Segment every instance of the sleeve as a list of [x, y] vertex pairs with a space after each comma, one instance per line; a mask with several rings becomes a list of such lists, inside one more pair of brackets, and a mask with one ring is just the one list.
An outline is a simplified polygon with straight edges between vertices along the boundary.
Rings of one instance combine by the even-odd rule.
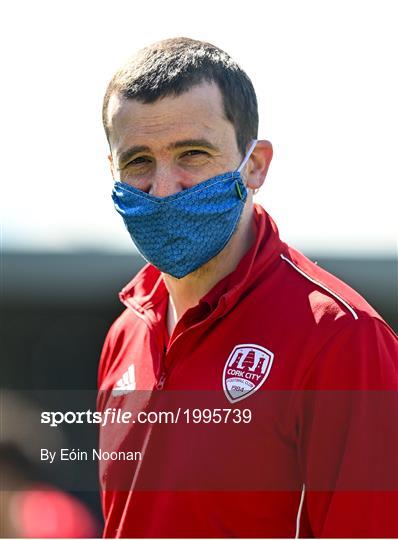
[[392, 331], [383, 321], [369, 317], [352, 321], [342, 329], [320, 351], [312, 368], [301, 401], [298, 424], [299, 442], [299, 462], [305, 487], [300, 535], [333, 538], [344, 537], [349, 538], [398, 537], [398, 346], [396, 337]]
[[123, 332], [120, 331], [119, 326], [120, 316], [111, 326], [106, 336], [102, 349], [99, 362], [97, 380], [98, 391], [97, 400], [97, 411], [101, 411], [104, 409], [110, 393], [106, 380], [114, 367], [114, 361], [120, 349], [123, 336]]
[[101, 390], [107, 386], [107, 380], [112, 373], [117, 367], [117, 363], [119, 354], [125, 346], [125, 343], [128, 332], [127, 328], [130, 328], [130, 333], [133, 327], [131, 321], [129, 312], [126, 308], [113, 323], [110, 328], [105, 338], [100, 357], [98, 369], [97, 380], [98, 389]]
[[113, 324], [107, 334], [105, 338], [100, 357], [98, 369], [98, 375], [97, 380], [98, 390], [102, 387], [111, 361], [113, 346]]

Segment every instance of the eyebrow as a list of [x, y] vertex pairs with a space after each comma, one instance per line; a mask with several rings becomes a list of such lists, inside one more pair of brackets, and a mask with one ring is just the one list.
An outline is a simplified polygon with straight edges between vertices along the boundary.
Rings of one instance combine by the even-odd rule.
[[[199, 147], [206, 148], [213, 151], [217, 151], [220, 150], [206, 139], [185, 139], [187, 140], [182, 140], [172, 143], [167, 146], [167, 150], [172, 150], [185, 147]], [[149, 152], [151, 151], [150, 147], [141, 145], [135, 145], [122, 152], [119, 157], [118, 162], [119, 166], [125, 163], [130, 159], [136, 154], [143, 152]]]

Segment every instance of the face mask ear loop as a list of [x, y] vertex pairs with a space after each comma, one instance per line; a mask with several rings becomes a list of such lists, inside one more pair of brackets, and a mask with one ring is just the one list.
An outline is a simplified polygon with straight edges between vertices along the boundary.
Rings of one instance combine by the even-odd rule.
[[[243, 168], [246, 164], [250, 157], [258, 141], [254, 139], [251, 144], [249, 149], [240, 165], [237, 170], [238, 173], [242, 173], [241, 172]], [[243, 195], [241, 191], [238, 180], [236, 180], [235, 183], [235, 187], [239, 197], [243, 200]]]
[[237, 172], [239, 172], [240, 173], [248, 161], [257, 143], [257, 141], [255, 138], [252, 142], [250, 147], [243, 160], [237, 170]]

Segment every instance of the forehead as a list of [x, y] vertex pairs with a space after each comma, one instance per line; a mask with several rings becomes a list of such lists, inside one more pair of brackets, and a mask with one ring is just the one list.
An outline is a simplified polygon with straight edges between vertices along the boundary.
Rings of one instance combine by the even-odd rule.
[[235, 133], [233, 125], [225, 117], [221, 92], [216, 84], [204, 82], [177, 96], [170, 96], [159, 99], [152, 103], [143, 103], [137, 100], [124, 98], [117, 94], [111, 96], [108, 109], [108, 121], [110, 128], [110, 142], [113, 149], [117, 151], [132, 144], [143, 144], [156, 147], [160, 142], [169, 143], [178, 138], [194, 139], [199, 138], [209, 138], [220, 142], [231, 137], [235, 140]]

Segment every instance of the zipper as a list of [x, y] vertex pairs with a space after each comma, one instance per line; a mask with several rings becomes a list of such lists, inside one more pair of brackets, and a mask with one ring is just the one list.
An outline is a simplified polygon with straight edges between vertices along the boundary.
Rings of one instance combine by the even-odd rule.
[[[169, 346], [164, 348], [164, 355], [162, 359], [164, 363], [164, 358], [170, 349], [172, 345], [176, 343], [182, 336], [185, 333], [185, 334], [195, 329], [204, 323], [206, 321], [201, 321], [186, 329], [185, 332], [181, 333], [177, 336]], [[155, 390], [163, 390], [165, 383], [170, 371], [171, 367], [169, 365], [169, 372], [165, 371], [164, 368], [155, 386]], [[223, 308], [218, 307], [210, 316], [215, 320], [219, 317], [217, 312]], [[217, 317], [213, 316], [217, 313]]]
[[[150, 331], [151, 327], [148, 323], [145, 316], [143, 310], [139, 310], [132, 304], [128, 300], [124, 298], [120, 295], [123, 304], [130, 309], [139, 317], [145, 321]], [[163, 390], [168, 374], [163, 367], [163, 370], [157, 382], [154, 387], [155, 390]], [[165, 347], [163, 353], [164, 355], [162, 359], [164, 362], [164, 356], [166, 355], [171, 345], [178, 341], [182, 334], [179, 334], [169, 346], [169, 347]], [[209, 316], [214, 320], [220, 317], [217, 312], [221, 311], [220, 306], [218, 306], [218, 309], [214, 310]], [[196, 328], [206, 322], [202, 320], [185, 330], [185, 334], [186, 333]], [[217, 317], [213, 316], [217, 313]]]
[[167, 376], [167, 374], [165, 368], [165, 357], [167, 353], [167, 346], [164, 346], [163, 350], [163, 354], [160, 360], [161, 371], [157, 382], [155, 385], [154, 389], [158, 390], [162, 390], [164, 386]]
[[164, 386], [167, 376], [166, 372], [164, 371], [163, 371], [156, 385], [155, 384], [155, 389], [158, 390], [162, 390]]

